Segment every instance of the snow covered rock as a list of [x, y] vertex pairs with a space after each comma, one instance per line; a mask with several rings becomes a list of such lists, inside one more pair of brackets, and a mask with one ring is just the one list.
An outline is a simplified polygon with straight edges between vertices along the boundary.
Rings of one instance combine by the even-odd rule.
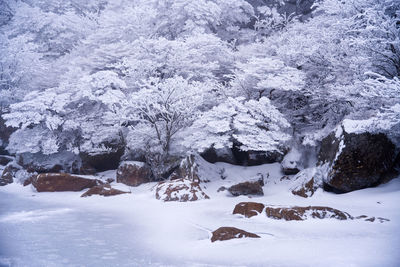
[[109, 145], [107, 150], [95, 153], [82, 153], [79, 155], [82, 160], [82, 166], [90, 166], [98, 172], [109, 170], [113, 170], [119, 167], [121, 158], [124, 153], [124, 147], [120, 144], [112, 144], [114, 145]]
[[275, 219], [283, 219], [287, 221], [295, 220], [299, 221], [300, 220], [305, 220], [311, 218], [316, 218], [320, 219], [331, 218], [342, 220], [353, 219], [353, 217], [349, 214], [333, 208], [327, 207], [318, 206], [298, 207], [297, 206], [291, 207], [274, 207], [266, 206], [265, 210], [267, 217]]
[[194, 181], [200, 182], [200, 179], [198, 173], [198, 165], [195, 161], [195, 157], [194, 155], [190, 155], [188, 156], [182, 160], [178, 168], [171, 174], [170, 178], [171, 180], [180, 179], [188, 179]]
[[238, 204], [234, 207], [233, 214], [241, 214], [248, 218], [255, 216], [261, 213], [263, 210], [265, 206], [265, 205], [261, 203], [251, 202], [242, 202]]
[[18, 165], [11, 163], [12, 164], [8, 164], [5, 169], [4, 169], [0, 178], [0, 186], [5, 186], [5, 185], [13, 183], [13, 178], [16, 172], [21, 169]]
[[220, 227], [212, 233], [211, 242], [219, 241], [223, 241], [238, 238], [259, 238], [261, 237], [255, 234], [233, 227]]
[[108, 196], [112, 196], [122, 194], [130, 193], [131, 192], [127, 192], [116, 189], [111, 187], [111, 185], [107, 184], [101, 184], [103, 185], [98, 185], [91, 188], [88, 191], [81, 195], [81, 197], [86, 197], [94, 195]]
[[306, 198], [313, 196], [313, 195], [317, 189], [322, 187], [322, 182], [318, 175], [316, 175], [317, 169], [317, 168], [313, 167], [315, 168], [308, 168], [303, 170], [297, 174], [294, 178], [294, 182], [295, 184], [291, 189], [292, 194], [300, 196]]
[[48, 173], [56, 173], [60, 172], [73, 173], [79, 173], [79, 166], [81, 163], [80, 157], [71, 152], [65, 151], [49, 155], [45, 155], [41, 153], [22, 153], [18, 155], [17, 163], [29, 172]]
[[201, 188], [198, 181], [196, 181], [180, 178], [182, 179], [178, 179], [170, 181], [159, 182], [156, 187], [156, 198], [160, 200], [167, 201], [177, 201], [181, 202], [194, 201], [202, 199], [209, 199], [209, 196], [204, 193]]
[[117, 182], [127, 184], [125, 185], [134, 186], [139, 186], [140, 184], [147, 183], [151, 181], [151, 171], [149, 167], [143, 162], [133, 161], [124, 161], [119, 165], [116, 178], [117, 178]]
[[285, 175], [290, 175], [297, 174], [301, 169], [301, 154], [298, 150], [294, 149], [292, 149], [288, 154], [287, 153], [281, 163], [282, 170]]
[[337, 130], [322, 140], [321, 148], [319, 154], [319, 165], [323, 168], [327, 168], [323, 178], [325, 188], [338, 192], [348, 192], [372, 186], [378, 184], [388, 171], [392, 169], [395, 156], [395, 147], [385, 134], [364, 132], [363, 133], [353, 132], [353, 128], [345, 124], [341, 124]]
[[65, 173], [44, 173], [38, 175], [32, 179], [32, 184], [38, 192], [48, 192], [71, 191], [80, 191], [103, 183], [102, 181], [95, 179], [90, 179], [72, 175]]
[[263, 181], [262, 183], [260, 179], [259, 181], [248, 181], [231, 186], [228, 190], [233, 196], [246, 195], [260, 195], [260, 196], [264, 195], [263, 188], [262, 190]]

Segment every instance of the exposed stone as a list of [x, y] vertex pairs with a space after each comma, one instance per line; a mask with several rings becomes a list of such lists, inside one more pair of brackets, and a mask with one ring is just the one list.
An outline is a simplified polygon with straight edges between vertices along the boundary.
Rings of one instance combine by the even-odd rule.
[[282, 219], [287, 221], [296, 220], [304, 220], [310, 218], [316, 218], [320, 219], [331, 218], [342, 220], [353, 219], [353, 217], [349, 214], [333, 208], [327, 207], [318, 206], [298, 207], [297, 206], [291, 207], [274, 207], [266, 206], [265, 210], [267, 217], [275, 219]]
[[228, 189], [224, 186], [222, 186], [216, 191], [218, 192], [222, 192], [227, 190]]
[[236, 164], [236, 161], [232, 152], [231, 149], [226, 148], [224, 149], [218, 149], [210, 148], [201, 154], [201, 157], [205, 159], [208, 162], [213, 163], [220, 162], [224, 162], [232, 164]]
[[10, 156], [2, 155], [0, 155], [0, 165], [5, 166], [9, 163], [14, 160], [14, 158]]
[[120, 140], [115, 140], [115, 142], [111, 144], [112, 143], [103, 144], [108, 150], [101, 153], [94, 153], [96, 154], [88, 153], [81, 153], [80, 156], [82, 160], [82, 165], [87, 166], [94, 168], [96, 172], [100, 172], [108, 170], [112, 170], [117, 169], [119, 165], [125, 149], [123, 145]]
[[211, 242], [219, 241], [223, 241], [238, 238], [259, 238], [261, 237], [256, 234], [252, 233], [233, 227], [220, 227], [212, 233]]
[[201, 188], [198, 181], [194, 181], [187, 179], [180, 178], [182, 179], [178, 179], [170, 181], [159, 182], [156, 187], [156, 198], [160, 200], [167, 201], [180, 201], [178, 202], [194, 201], [202, 199], [209, 199], [209, 196], [204, 193]]
[[340, 125], [335, 132], [323, 139], [319, 155], [319, 165], [326, 166], [326, 174], [324, 178], [325, 189], [340, 193], [361, 189], [379, 184], [386, 174], [392, 170], [395, 156], [395, 147], [388, 137], [382, 133], [376, 134], [372, 134], [367, 132], [361, 133], [347, 133], [344, 126]]
[[261, 181], [249, 181], [241, 183], [231, 186], [228, 190], [233, 196], [246, 195], [264, 195], [261, 183], [259, 182]]
[[261, 203], [251, 202], [242, 202], [238, 204], [237, 204], [234, 209], [233, 214], [241, 214], [248, 218], [255, 216], [261, 213], [263, 210], [265, 206], [265, 205]]
[[113, 178], [107, 178], [106, 181], [109, 185], [110, 184], [115, 181]]
[[123, 161], [118, 168], [117, 173], [117, 182], [127, 184], [125, 185], [134, 186], [139, 186], [140, 184], [147, 183], [151, 181], [151, 171], [149, 167], [144, 163], [143, 162], [131, 161]]
[[14, 177], [16, 172], [22, 168], [17, 165], [12, 163], [9, 163], [3, 171], [1, 176], [0, 179], [0, 186], [5, 186], [5, 185], [13, 183], [13, 177]]
[[188, 156], [182, 160], [178, 168], [171, 174], [170, 179], [170, 180], [181, 179], [187, 179], [192, 181], [196, 181], [200, 182], [200, 178], [198, 174], [198, 165], [195, 161], [195, 157], [194, 155], [190, 155]]
[[76, 166], [80, 165], [80, 158], [72, 152], [65, 151], [49, 155], [44, 155], [40, 153], [23, 153], [18, 155], [18, 164], [23, 167], [26, 171], [30, 172], [45, 173], [56, 173], [63, 172], [68, 173], [72, 172], [76, 173], [80, 171]]
[[295, 183], [297, 183], [297, 185], [291, 189], [292, 194], [300, 196], [306, 198], [313, 196], [317, 189], [322, 187], [322, 183], [321, 181], [316, 174], [316, 168], [307, 168], [309, 169], [305, 169], [297, 174], [294, 178]]
[[65, 173], [44, 173], [38, 175], [32, 179], [32, 184], [38, 192], [47, 192], [70, 191], [79, 191], [104, 183], [99, 180], [95, 179], [90, 179], [72, 175]]
[[81, 195], [81, 197], [86, 197], [94, 195], [108, 196], [112, 196], [122, 194], [130, 193], [131, 192], [127, 192], [116, 189], [111, 187], [111, 185], [107, 184], [101, 184], [103, 185], [98, 185], [91, 188], [88, 191]]

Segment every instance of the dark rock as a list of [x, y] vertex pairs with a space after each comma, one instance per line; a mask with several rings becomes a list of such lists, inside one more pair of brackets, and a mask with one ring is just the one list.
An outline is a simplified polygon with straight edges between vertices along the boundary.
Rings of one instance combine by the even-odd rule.
[[81, 165], [80, 158], [72, 152], [65, 151], [49, 155], [44, 155], [40, 153], [23, 153], [18, 155], [18, 164], [24, 168], [27, 172], [47, 173], [72, 172], [76, 173], [80, 170], [75, 170], [77, 165]]
[[259, 181], [256, 181], [252, 182], [249, 181], [241, 183], [231, 186], [228, 190], [233, 196], [246, 195], [264, 195], [262, 187]]
[[92, 175], [96, 174], [96, 169], [92, 166], [90, 165], [86, 162], [82, 162], [81, 166], [79, 168], [79, 174], [84, 175]]
[[121, 158], [124, 154], [124, 146], [121, 144], [106, 144], [105, 146], [110, 148], [110, 150], [100, 153], [93, 154], [87, 153], [81, 153], [80, 156], [82, 160], [82, 166], [89, 166], [95, 169], [96, 172], [100, 172], [108, 170], [113, 170], [117, 169], [120, 163]]
[[195, 156], [193, 155], [189, 155], [181, 161], [179, 166], [170, 176], [170, 180], [183, 179], [188, 179], [188, 180], [200, 182], [200, 178], [198, 174], [198, 165], [195, 161]]
[[[5, 114], [3, 110], [0, 110], [0, 155], [8, 155], [8, 151], [6, 150], [7, 144], [8, 146], [9, 139], [11, 135], [16, 129], [17, 128], [8, 127], [5, 125], [5, 121], [2, 116], [4, 114]], [[3, 165], [7, 165], [5, 164], [0, 164]]]
[[225, 148], [227, 149], [221, 149], [217, 150], [213, 148], [210, 148], [201, 154], [201, 157], [205, 159], [206, 161], [211, 163], [222, 162], [233, 164], [236, 164], [236, 161], [231, 150], [232, 149]]
[[90, 179], [72, 175], [65, 173], [43, 173], [38, 175], [32, 179], [32, 184], [38, 192], [48, 192], [71, 191], [80, 191], [84, 189], [90, 188], [103, 183], [99, 180], [95, 179]]
[[115, 181], [113, 178], [107, 178], [106, 181], [109, 185], [110, 184]]
[[94, 195], [111, 196], [122, 194], [131, 193], [112, 188], [109, 184], [101, 184], [103, 185], [98, 185], [91, 188], [88, 191], [81, 195], [81, 197], [86, 197]]
[[266, 206], [265, 210], [267, 217], [275, 219], [282, 219], [287, 221], [296, 220], [304, 220], [310, 218], [308, 217], [321, 219], [328, 218], [332, 218], [340, 220], [354, 219], [351, 215], [345, 212], [335, 209], [328, 207], [315, 206], [301, 207], [272, 207]]
[[265, 206], [265, 205], [261, 203], [251, 202], [242, 202], [238, 204], [237, 204], [234, 209], [233, 214], [241, 214], [248, 218], [255, 216], [261, 213], [263, 210]]
[[6, 165], [14, 160], [14, 158], [10, 156], [2, 155], [0, 155], [0, 165], [6, 166]]
[[160, 200], [167, 201], [177, 201], [181, 202], [194, 201], [202, 199], [209, 199], [209, 196], [204, 193], [201, 188], [198, 181], [196, 181], [180, 178], [182, 179], [178, 179], [170, 181], [159, 182], [156, 187], [156, 198]]
[[127, 184], [125, 185], [134, 186], [138, 186], [141, 184], [151, 182], [151, 171], [149, 167], [144, 163], [143, 162], [129, 161], [124, 161], [126, 162], [122, 162], [118, 168], [117, 173], [117, 182]]
[[222, 192], [227, 190], [227, 188], [223, 186], [222, 186], [216, 191], [218, 192]]
[[377, 185], [393, 167], [395, 146], [383, 133], [376, 134], [366, 133], [368, 132], [358, 134], [354, 133], [346, 133], [343, 125], [342, 128], [338, 128], [337, 132], [329, 135], [322, 142], [319, 157], [319, 166], [326, 166], [326, 176], [324, 177], [325, 189], [331, 188], [335, 192], [347, 192]]
[[236, 238], [259, 238], [261, 237], [255, 234], [233, 227], [220, 227], [212, 233], [211, 242], [228, 240]]

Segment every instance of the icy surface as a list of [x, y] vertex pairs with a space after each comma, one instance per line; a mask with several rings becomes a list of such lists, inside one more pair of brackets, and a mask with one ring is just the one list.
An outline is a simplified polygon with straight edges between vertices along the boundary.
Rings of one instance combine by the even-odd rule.
[[[318, 190], [311, 198], [302, 198], [291, 194], [290, 189], [293, 185], [293, 180], [281, 179], [280, 164], [272, 164], [250, 167], [233, 166], [225, 163], [210, 164], [206, 162], [199, 162], [201, 179], [211, 181], [201, 184], [203, 190], [211, 199], [192, 202], [165, 202], [155, 199], [153, 189], [155, 182], [132, 188], [113, 182], [113, 186], [133, 193], [106, 198], [99, 196], [80, 198], [81, 192], [35, 193], [31, 188], [13, 184], [0, 188], [0, 266], [195, 266], [394, 266], [400, 266], [400, 211], [398, 207], [400, 200], [400, 178], [381, 186], [338, 195]], [[359, 220], [340, 221], [331, 219], [318, 220], [314, 219], [299, 222], [275, 220], [261, 216], [250, 218], [232, 214], [235, 204], [244, 201], [253, 201], [271, 205], [296, 206], [326, 206], [341, 210], [355, 216], [363, 215], [388, 218], [390, 221], [384, 223]], [[261, 176], [265, 177], [264, 196], [250, 198], [245, 196], [231, 197], [226, 191], [217, 192], [218, 188]], [[211, 232], [222, 226], [233, 226], [260, 235], [260, 239], [244, 239], [213, 243], [209, 240]], [[220, 174], [223, 168], [226, 177], [222, 180]]]

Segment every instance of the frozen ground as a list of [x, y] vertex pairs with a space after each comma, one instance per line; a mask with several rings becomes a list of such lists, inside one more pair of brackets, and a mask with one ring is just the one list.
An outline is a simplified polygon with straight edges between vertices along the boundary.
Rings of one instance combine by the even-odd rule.
[[[113, 185], [124, 190], [131, 190], [132, 194], [121, 195], [107, 198], [96, 196], [80, 198], [82, 192], [38, 193], [31, 188], [13, 184], [0, 188], [0, 265], [11, 266], [364, 266], [400, 266], [400, 178], [381, 186], [340, 195], [319, 191], [311, 198], [306, 199], [290, 194], [291, 181], [280, 181], [281, 174], [279, 164], [274, 164], [245, 168], [222, 163], [214, 165], [201, 163], [201, 176], [211, 181], [202, 185], [211, 199], [188, 203], [165, 203], [154, 198], [153, 183], [131, 188], [120, 185]], [[388, 218], [390, 222], [342, 221], [331, 219], [287, 222], [269, 219], [262, 215], [248, 218], [232, 214], [234, 205], [242, 201], [254, 201], [272, 205], [325, 205], [348, 212], [353, 216], [364, 215]], [[228, 186], [236, 182], [259, 177], [261, 172], [265, 178], [264, 197], [231, 197], [225, 192], [216, 193], [219, 186]], [[241, 239], [210, 243], [210, 232], [222, 226], [233, 226], [261, 235], [261, 239]], [[226, 180], [222, 180], [219, 173], [225, 167]], [[112, 177], [116, 172], [107, 172], [103, 177]]]

